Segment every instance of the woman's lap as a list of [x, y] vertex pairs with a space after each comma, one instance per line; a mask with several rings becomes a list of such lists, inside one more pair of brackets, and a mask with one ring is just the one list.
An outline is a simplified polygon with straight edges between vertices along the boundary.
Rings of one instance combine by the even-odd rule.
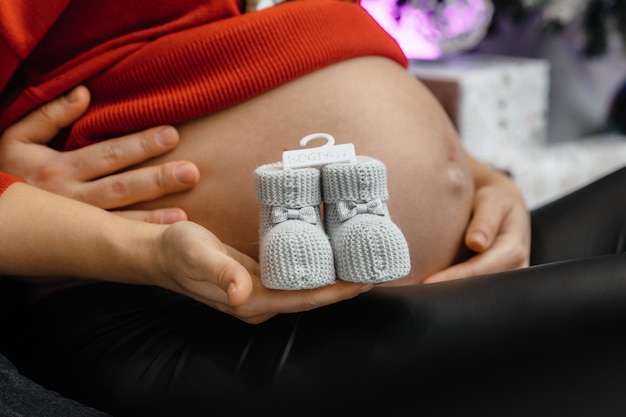
[[[461, 412], [465, 407], [508, 416], [559, 408], [577, 416], [582, 404], [601, 400], [607, 408], [623, 402], [613, 389], [626, 383], [626, 336], [622, 331], [626, 314], [626, 254], [618, 254], [538, 266], [506, 273], [426, 286], [380, 288], [348, 301], [303, 313], [279, 316], [261, 325], [249, 325], [186, 298], [157, 288], [104, 284], [73, 289], [45, 300], [33, 310], [41, 339], [35, 340], [41, 367], [31, 376], [68, 396], [118, 416], [193, 416], [224, 412], [271, 412], [275, 415], [313, 415], [349, 406], [353, 411], [384, 411], [393, 416], [407, 410]], [[510, 405], [523, 400], [516, 409]]]

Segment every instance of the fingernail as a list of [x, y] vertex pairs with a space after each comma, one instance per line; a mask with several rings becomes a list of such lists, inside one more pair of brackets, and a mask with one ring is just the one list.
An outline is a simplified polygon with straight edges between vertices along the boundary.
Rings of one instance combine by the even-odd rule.
[[180, 183], [187, 185], [195, 183], [196, 179], [196, 170], [194, 165], [187, 163], [176, 166], [174, 169], [174, 176], [176, 180]]
[[485, 235], [481, 232], [476, 232], [472, 234], [472, 240], [478, 244], [483, 247], [487, 244], [487, 239]]
[[79, 89], [80, 88], [76, 87], [70, 93], [65, 96], [65, 100], [69, 103], [72, 103], [78, 101], [79, 97]]
[[229, 299], [230, 300], [234, 294], [237, 290], [235, 283], [230, 283], [227, 290], [227, 294]]
[[156, 133], [156, 140], [160, 145], [165, 147], [169, 147], [176, 144], [178, 138], [176, 130], [172, 127], [168, 126], [160, 129]]
[[165, 213], [162, 217], [161, 221], [165, 224], [172, 224], [176, 222], [186, 220], [186, 216], [183, 212], [176, 210], [172, 210], [174, 211], [169, 211]]

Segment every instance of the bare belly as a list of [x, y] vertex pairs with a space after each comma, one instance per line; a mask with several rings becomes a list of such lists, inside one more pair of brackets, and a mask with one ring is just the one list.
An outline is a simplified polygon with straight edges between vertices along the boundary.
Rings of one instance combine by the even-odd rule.
[[409, 243], [412, 261], [412, 277], [418, 279], [449, 265], [457, 258], [470, 213], [473, 190], [469, 164], [459, 146], [457, 135], [447, 116], [429, 92], [403, 68], [386, 58], [367, 57], [346, 61], [317, 71], [223, 111], [187, 122], [179, 126], [181, 142], [177, 149], [166, 156], [151, 160], [150, 164], [182, 159], [191, 160], [200, 167], [201, 181], [193, 190], [137, 205], [132, 208], [181, 207], [186, 211], [190, 219], [207, 227], [224, 242], [255, 258], [259, 249], [259, 214], [254, 185], [253, 171], [258, 165], [281, 160], [283, 150], [299, 149], [300, 138], [319, 131], [333, 135], [337, 143], [353, 143], [357, 154], [371, 156], [385, 163], [388, 171], [389, 207], [392, 220], [402, 229]]

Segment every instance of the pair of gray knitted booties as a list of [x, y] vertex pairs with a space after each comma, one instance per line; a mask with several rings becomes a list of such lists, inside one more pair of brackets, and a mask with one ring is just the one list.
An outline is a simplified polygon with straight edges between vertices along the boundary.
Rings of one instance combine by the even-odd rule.
[[[259, 166], [255, 171], [257, 198], [260, 205], [260, 256], [261, 278], [264, 285], [273, 289], [292, 290], [314, 288], [334, 283], [336, 278], [347, 281], [376, 284], [397, 279], [407, 275], [411, 269], [408, 246], [404, 236], [400, 230], [390, 219], [387, 207], [388, 196], [385, 165], [376, 159], [360, 157], [356, 163], [332, 163], [319, 168], [311, 167], [284, 170], [281, 162]], [[323, 199], [323, 225], [320, 213]]]

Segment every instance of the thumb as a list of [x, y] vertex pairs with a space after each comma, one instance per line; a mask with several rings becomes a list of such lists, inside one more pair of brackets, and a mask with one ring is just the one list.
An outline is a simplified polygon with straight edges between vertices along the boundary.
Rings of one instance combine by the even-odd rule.
[[483, 252], [488, 249], [491, 245], [493, 238], [488, 232], [478, 226], [476, 227], [471, 227], [471, 225], [466, 234], [465, 241], [466, 247], [475, 252], [479, 253]]
[[480, 253], [491, 247], [495, 239], [503, 217], [503, 208], [497, 201], [489, 200], [487, 195], [483, 194], [476, 197], [473, 213], [465, 233], [465, 244], [467, 248], [475, 252]]
[[253, 287], [251, 278], [246, 268], [230, 257], [224, 268], [224, 272], [227, 277], [228, 286], [227, 286], [226, 291], [228, 298], [229, 304], [234, 307], [238, 307], [244, 305], [251, 296]]
[[221, 289], [227, 296], [229, 304], [234, 307], [241, 306], [247, 302], [252, 293], [253, 287], [251, 274], [253, 270], [246, 262], [239, 262], [250, 258], [237, 252], [223, 243], [211, 232], [190, 222], [178, 222], [174, 227], [186, 223], [196, 227], [195, 232], [200, 234], [200, 239], [206, 243], [205, 250], [192, 254], [193, 262], [198, 268], [194, 278], [199, 283], [208, 280]]

